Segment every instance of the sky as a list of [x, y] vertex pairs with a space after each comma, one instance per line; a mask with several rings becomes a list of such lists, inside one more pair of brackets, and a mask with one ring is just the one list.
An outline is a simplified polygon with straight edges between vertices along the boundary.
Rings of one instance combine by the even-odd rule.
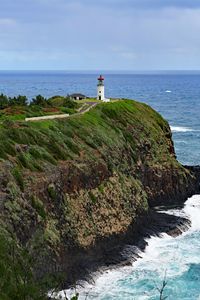
[[125, 70], [129, 71], [156, 70], [200, 70], [200, 0], [67, 0], [0, 0], [0, 70]]

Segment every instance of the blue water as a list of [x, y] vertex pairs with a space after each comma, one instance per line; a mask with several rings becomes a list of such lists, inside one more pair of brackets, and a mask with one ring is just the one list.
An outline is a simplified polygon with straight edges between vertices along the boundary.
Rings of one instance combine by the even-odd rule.
[[[148, 103], [165, 117], [169, 122], [171, 126], [181, 127], [174, 134], [174, 138], [176, 150], [179, 161], [185, 164], [200, 164], [200, 158], [198, 149], [200, 148], [200, 124], [199, 120], [200, 110], [200, 73], [198, 74], [148, 74], [144, 75], [128, 74], [105, 74], [106, 97], [117, 97], [135, 99]], [[0, 72], [0, 92], [13, 96], [19, 94], [27, 95], [30, 99], [38, 94], [41, 94], [47, 97], [54, 95], [66, 95], [75, 92], [80, 92], [90, 96], [96, 96], [96, 79], [99, 74], [80, 74], [64, 72]]]
[[185, 207], [182, 211], [171, 211], [170, 214], [184, 215], [192, 219], [192, 225], [188, 232], [176, 238], [173, 238], [164, 234], [162, 238], [154, 237], [148, 240], [149, 245], [144, 253], [140, 253], [141, 257], [138, 261], [131, 266], [112, 271], [108, 271], [96, 278], [95, 285], [86, 285], [84, 290], [80, 289], [80, 300], [84, 300], [87, 292], [88, 294], [88, 300], [96, 299], [100, 300], [159, 300], [159, 293], [157, 288], [161, 289], [164, 278], [167, 283], [163, 297], [167, 296], [169, 300], [195, 300], [200, 299], [200, 247], [200, 222], [199, 218], [200, 212], [200, 196], [196, 195], [187, 201]]
[[[170, 211], [174, 214], [183, 214], [192, 220], [192, 227], [187, 233], [175, 239], [165, 235], [161, 238], [153, 238], [149, 240], [149, 245], [139, 261], [131, 266], [114, 271], [105, 272], [96, 281], [94, 286], [86, 286], [82, 293], [81, 299], [85, 299], [85, 291], [89, 291], [88, 300], [96, 299], [101, 300], [143, 300], [149, 299], [154, 300], [159, 299], [157, 287], [161, 287], [162, 281], [166, 273], [167, 286], [165, 292], [170, 300], [182, 299], [189, 300], [200, 299], [200, 196], [195, 196], [187, 202], [186, 207], [181, 211]], [[106, 96], [113, 97], [130, 98], [145, 102], [150, 105], [163, 115], [169, 122], [173, 132], [173, 138], [178, 159], [181, 163], [193, 165], [200, 164], [200, 157], [199, 153], [200, 145], [200, 74], [170, 73], [166, 74], [125, 74], [105, 74]], [[96, 96], [96, 79], [99, 74], [72, 74], [65, 72], [0, 72], [0, 91], [10, 96], [21, 94], [27, 95], [30, 99], [39, 93], [47, 97], [55, 95], [66, 95], [75, 92], [80, 92], [90, 96]]]

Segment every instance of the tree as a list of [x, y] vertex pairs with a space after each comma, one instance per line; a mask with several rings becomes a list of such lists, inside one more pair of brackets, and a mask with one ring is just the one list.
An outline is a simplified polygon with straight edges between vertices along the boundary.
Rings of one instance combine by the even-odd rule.
[[74, 109], [78, 107], [78, 105], [75, 101], [70, 99], [70, 97], [66, 97], [64, 100], [63, 104], [64, 106], [65, 107]]
[[23, 106], [27, 106], [28, 104], [28, 100], [26, 96], [19, 95], [16, 99], [17, 105]]
[[45, 98], [41, 95], [37, 95], [36, 97], [32, 99], [31, 104], [32, 105], [37, 105], [42, 107], [46, 107], [48, 104], [46, 98]]
[[9, 101], [8, 102], [8, 97], [6, 95], [2, 94], [0, 96], [0, 109], [4, 109], [4, 108], [8, 107]]
[[54, 286], [58, 286], [60, 281], [60, 277], [53, 274], [49, 274], [40, 278], [35, 277], [34, 269], [37, 257], [41, 251], [40, 246], [33, 248], [34, 252], [31, 254], [29, 248], [24, 246], [23, 247], [18, 244], [15, 238], [11, 236], [8, 232], [1, 229], [0, 234], [0, 299], [3, 300], [47, 300], [47, 294], [50, 289]]
[[19, 95], [16, 97], [9, 97], [8, 101], [8, 105], [11, 106], [27, 106], [28, 104], [28, 100], [26, 96]]
[[45, 294], [40, 287], [36, 282], [33, 275], [32, 268], [32, 257], [28, 253], [27, 249], [23, 249], [11, 238], [4, 234], [0, 233], [0, 299], [5, 300], [11, 299], [20, 300], [45, 300], [46, 298]]

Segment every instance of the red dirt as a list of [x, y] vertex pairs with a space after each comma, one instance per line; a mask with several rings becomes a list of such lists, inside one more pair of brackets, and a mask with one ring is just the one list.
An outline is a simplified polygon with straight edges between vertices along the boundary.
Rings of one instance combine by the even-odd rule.
[[59, 112], [61, 111], [57, 108], [53, 107], [49, 108], [45, 108], [41, 109], [44, 110], [42, 111], [46, 113], [53, 112]]

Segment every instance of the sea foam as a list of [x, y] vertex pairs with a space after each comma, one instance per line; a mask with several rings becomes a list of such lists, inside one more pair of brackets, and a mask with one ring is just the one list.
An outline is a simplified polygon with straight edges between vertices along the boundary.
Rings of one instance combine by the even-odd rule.
[[[186, 201], [184, 208], [180, 210], [176, 209], [170, 209], [167, 213], [175, 215], [189, 218], [192, 223], [190, 229], [182, 235], [175, 238], [163, 233], [160, 237], [152, 237], [147, 239], [148, 245], [144, 253], [140, 253], [140, 259], [131, 266], [122, 267], [116, 270], [110, 270], [105, 272], [96, 278], [94, 278], [95, 284], [91, 284], [85, 283], [84, 287], [79, 289], [80, 295], [80, 300], [87, 298], [89, 300], [97, 299], [98, 300], [119, 300], [123, 299], [126, 300], [135, 299], [139, 300], [150, 299], [158, 299], [157, 287], [162, 285], [162, 281], [165, 275], [168, 282], [166, 293], [170, 297], [167, 299], [174, 299], [187, 299], [194, 300], [198, 299], [198, 288], [187, 278], [191, 276], [191, 270], [200, 264], [199, 248], [200, 224], [200, 195], [195, 195]], [[67, 296], [73, 295], [74, 290], [67, 290]], [[59, 296], [64, 296], [64, 292], [60, 292]], [[187, 282], [190, 285], [192, 285], [187, 287]]]
[[172, 133], [173, 132], [189, 132], [196, 131], [192, 129], [187, 127], [175, 126], [171, 126]]
[[200, 232], [200, 195], [194, 195], [194, 196], [188, 199], [184, 208], [184, 213], [185, 211], [186, 216], [188, 216], [192, 223], [190, 231], [191, 230], [195, 231], [199, 230]]

